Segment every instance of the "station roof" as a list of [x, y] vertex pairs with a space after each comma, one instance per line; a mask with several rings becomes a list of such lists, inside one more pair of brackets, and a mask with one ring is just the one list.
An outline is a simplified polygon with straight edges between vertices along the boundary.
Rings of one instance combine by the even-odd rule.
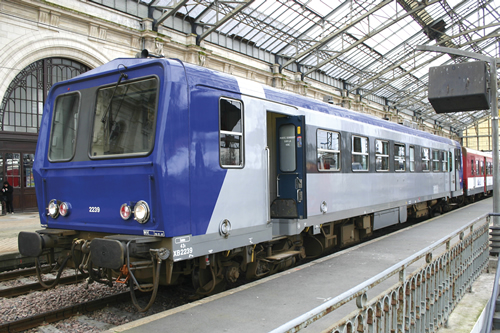
[[[162, 24], [172, 29], [197, 33], [199, 41], [206, 40], [273, 63], [279, 63], [281, 67], [300, 73], [305, 80], [317, 80], [396, 109], [417, 119], [432, 122], [457, 133], [491, 114], [489, 109], [449, 114], [437, 114], [428, 101], [427, 95], [429, 67], [454, 64], [475, 60], [457, 56], [416, 50], [416, 45], [432, 45], [454, 48], [491, 57], [499, 57], [500, 39], [500, 0], [279, 0], [126, 0], [147, 7], [147, 15], [155, 20], [155, 26]], [[105, 4], [105, 0], [91, 0]]]

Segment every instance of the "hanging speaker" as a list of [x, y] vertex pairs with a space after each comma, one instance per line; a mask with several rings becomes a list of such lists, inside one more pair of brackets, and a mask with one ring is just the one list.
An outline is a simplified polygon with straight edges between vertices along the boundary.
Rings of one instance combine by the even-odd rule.
[[490, 101], [488, 89], [489, 75], [486, 64], [487, 63], [478, 61], [452, 65], [432, 67], [429, 70], [428, 99], [434, 109], [438, 113], [444, 113], [490, 109]]

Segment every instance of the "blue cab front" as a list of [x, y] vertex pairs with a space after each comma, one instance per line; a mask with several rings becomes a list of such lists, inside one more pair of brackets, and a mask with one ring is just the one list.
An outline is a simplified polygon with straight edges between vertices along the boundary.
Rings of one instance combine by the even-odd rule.
[[[162, 60], [118, 59], [113, 62], [68, 81], [57, 84], [51, 89], [45, 109], [35, 157], [34, 169], [39, 211], [42, 225], [51, 228], [98, 232], [114, 234], [130, 234], [168, 237], [190, 233], [189, 212], [188, 96], [188, 91], [183, 67], [179, 62]], [[170, 162], [175, 157], [175, 166]]]

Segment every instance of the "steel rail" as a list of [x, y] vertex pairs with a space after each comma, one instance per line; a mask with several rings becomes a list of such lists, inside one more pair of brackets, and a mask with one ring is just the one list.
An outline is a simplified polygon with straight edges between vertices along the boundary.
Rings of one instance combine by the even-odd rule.
[[30, 268], [28, 269], [11, 271], [7, 272], [0, 273], [0, 282], [2, 281], [6, 281], [14, 279], [21, 277], [29, 276], [33, 276], [37, 273], [35, 268]]
[[[10, 288], [0, 290], [0, 297], [8, 298], [9, 297], [13, 297], [25, 294], [33, 291], [46, 290], [48, 289], [44, 287], [39, 283], [28, 284]], [[74, 284], [80, 282], [88, 276], [80, 275], [74, 275], [65, 277], [59, 279], [59, 284]], [[55, 280], [48, 280], [47, 283], [53, 282]]]

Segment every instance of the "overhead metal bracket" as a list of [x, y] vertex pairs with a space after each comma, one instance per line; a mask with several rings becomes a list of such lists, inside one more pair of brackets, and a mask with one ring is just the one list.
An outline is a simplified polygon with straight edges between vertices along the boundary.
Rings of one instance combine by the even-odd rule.
[[159, 0], [155, 0], [150, 6], [164, 11], [160, 18], [156, 21], [154, 22], [153, 29], [155, 31], [157, 31], [160, 24], [161, 24], [169, 17], [173, 15], [183, 6], [189, 1], [187, 0], [173, 0], [173, 1], [172, 5], [166, 6], [155, 5], [158, 1]]
[[[210, 28], [201, 34], [197, 38], [197, 44], [200, 45], [200, 42], [213, 32], [217, 30], [221, 26], [227, 22], [227, 21], [235, 16], [248, 6], [256, 0], [248, 0], [238, 1], [232, 0], [234, 1], [215, 1], [195, 19], [195, 24], [203, 26], [210, 26]], [[211, 24], [205, 23], [206, 24], [201, 23], [201, 19], [209, 13], [209, 10], [214, 6], [216, 6], [216, 17], [215, 15], [216, 22]], [[219, 10], [228, 11], [226, 15], [221, 19], [218, 18]], [[229, 3], [237, 3], [238, 5], [233, 8], [226, 4]]]

